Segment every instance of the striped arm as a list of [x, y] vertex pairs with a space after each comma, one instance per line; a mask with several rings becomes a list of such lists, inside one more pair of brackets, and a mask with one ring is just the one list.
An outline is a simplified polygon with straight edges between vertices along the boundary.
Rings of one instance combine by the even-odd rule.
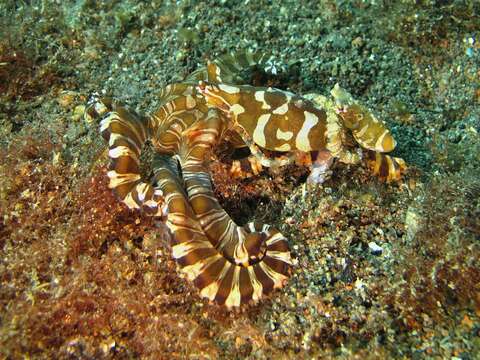
[[289, 257], [288, 248], [284, 237], [276, 231], [264, 226], [248, 224], [250, 231], [264, 234], [267, 238], [265, 245], [267, 254], [261, 262], [246, 266], [235, 264], [216, 248], [205, 234], [187, 198], [177, 171], [177, 165], [175, 159], [157, 155], [155, 167], [156, 190], [162, 191], [165, 195], [167, 210], [167, 225], [173, 234], [174, 240], [172, 248], [173, 256], [181, 267], [182, 271], [195, 286], [199, 288], [201, 296], [217, 303], [228, 307], [239, 306], [252, 300], [257, 301], [275, 288], [281, 286], [286, 278], [287, 270], [284, 262], [276, 260]]
[[256, 156], [249, 156], [246, 158], [236, 160], [232, 160], [230, 166], [230, 171], [229, 169], [230, 174], [236, 178], [242, 179], [251, 177], [260, 174], [263, 168], [261, 163]]
[[205, 80], [217, 83], [222, 83], [241, 84], [246, 82], [242, 75], [247, 69], [252, 69], [255, 67], [261, 68], [265, 72], [269, 71], [269, 66], [268, 61], [271, 59], [265, 54], [248, 51], [241, 51], [236, 53], [227, 54], [211, 62], [208, 62], [206, 67], [207, 73], [207, 78], [200, 80]]
[[215, 152], [213, 157], [222, 163], [225, 164], [230, 173], [233, 177], [242, 179], [254, 176], [259, 174], [263, 171], [263, 167], [257, 157], [253, 156], [248, 148], [238, 135], [242, 145], [238, 145], [223, 136], [222, 142], [216, 146]]
[[256, 67], [267, 73], [271, 73], [275, 75], [272, 67], [271, 58], [266, 54], [253, 52], [246, 50], [224, 55], [214, 60], [207, 63], [207, 66], [199, 68], [189, 75], [184, 81], [188, 83], [195, 84], [202, 80], [208, 80], [209, 82], [218, 83], [225, 82], [223, 83], [241, 84], [248, 83], [250, 79], [245, 79], [245, 74], [249, 69], [253, 69]]
[[282, 286], [287, 279], [292, 261], [288, 249], [287, 240], [282, 234], [268, 226], [250, 224], [244, 227], [238, 227], [220, 205], [214, 195], [210, 178], [204, 164], [204, 160], [221, 133], [223, 124], [216, 111], [210, 111], [206, 119], [187, 132], [180, 155], [183, 177], [191, 206], [203, 230], [212, 244], [232, 266], [249, 269], [250, 276], [256, 275], [262, 290], [252, 282], [252, 298], [258, 300], [261, 294]]
[[142, 181], [140, 170], [140, 156], [144, 143], [150, 136], [147, 119], [141, 117], [131, 110], [110, 99], [104, 98], [95, 98], [88, 106], [85, 113], [85, 117], [96, 118], [101, 118], [100, 125], [100, 132], [109, 144], [109, 150], [108, 155], [110, 159], [109, 170], [107, 174], [110, 180], [109, 186], [120, 199], [131, 209], [142, 209], [151, 215], [161, 216], [162, 193], [154, 189], [150, 183]]
[[208, 110], [203, 97], [199, 97], [193, 85], [183, 84], [174, 84], [166, 86], [160, 93], [161, 105], [154, 113], [149, 116], [152, 135], [152, 142], [158, 152], [172, 155], [178, 152], [178, 146], [182, 132], [197, 121], [205, 116]]
[[381, 153], [367, 150], [365, 153], [365, 157], [367, 165], [374, 175], [387, 182], [399, 181], [405, 172], [407, 168], [406, 164], [404, 160], [400, 158], [390, 156], [386, 154]]

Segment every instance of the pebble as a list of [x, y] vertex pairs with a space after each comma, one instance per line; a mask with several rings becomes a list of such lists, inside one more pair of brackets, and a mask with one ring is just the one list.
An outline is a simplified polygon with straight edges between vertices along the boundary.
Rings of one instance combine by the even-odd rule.
[[74, 109], [71, 117], [73, 121], [78, 121], [83, 118], [84, 118], [85, 109], [85, 105], [77, 105]]
[[73, 91], [71, 91], [65, 90], [60, 93], [57, 99], [58, 104], [62, 107], [65, 108], [70, 108], [75, 100], [77, 93]]
[[378, 245], [373, 241], [368, 243], [368, 246], [370, 250], [371, 254], [376, 255], [380, 255], [383, 251], [382, 247], [381, 247]]

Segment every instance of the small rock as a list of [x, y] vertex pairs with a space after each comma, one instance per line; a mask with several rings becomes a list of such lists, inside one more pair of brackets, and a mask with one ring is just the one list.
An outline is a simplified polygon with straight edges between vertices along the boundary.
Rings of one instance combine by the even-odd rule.
[[110, 353], [110, 351], [114, 350], [114, 349], [116, 345], [115, 340], [111, 339], [113, 338], [108, 338], [107, 340], [101, 343], [101, 347], [102, 351], [105, 355]]
[[370, 250], [371, 254], [376, 255], [380, 255], [382, 252], [383, 251], [382, 247], [381, 247], [374, 242], [372, 241], [373, 242], [369, 242], [368, 246]]
[[70, 108], [75, 100], [77, 93], [73, 91], [67, 91], [67, 90], [61, 92], [57, 99], [57, 101], [61, 107], [66, 108]]
[[416, 234], [419, 230], [421, 227], [421, 217], [419, 213], [413, 208], [409, 208], [407, 211], [405, 218], [405, 223], [406, 235], [407, 241], [412, 241]]
[[74, 108], [73, 112], [72, 117], [71, 117], [73, 121], [78, 121], [84, 117], [85, 109], [85, 105], [78, 105]]

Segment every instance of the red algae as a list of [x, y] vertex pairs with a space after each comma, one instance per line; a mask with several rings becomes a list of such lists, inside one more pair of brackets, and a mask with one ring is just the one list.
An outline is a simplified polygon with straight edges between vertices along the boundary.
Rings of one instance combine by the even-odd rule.
[[54, 85], [60, 83], [60, 78], [52, 67], [48, 65], [41, 65], [37, 64], [21, 49], [17, 49], [3, 41], [0, 45], [0, 95], [7, 100], [13, 100], [19, 98], [27, 100], [44, 93]]
[[[1, 304], [5, 316], [1, 334], [2, 348], [11, 350], [10, 356], [42, 354], [96, 357], [117, 354], [131, 356], [174, 352], [171, 356], [181, 356], [173, 350], [179, 347], [195, 327], [194, 321], [186, 316], [195, 298], [177, 276], [174, 264], [170, 259], [168, 244], [169, 236], [161, 224], [157, 228], [150, 218], [133, 213], [115, 199], [108, 188], [104, 171], [95, 168], [96, 177], [77, 178], [79, 169], [60, 160], [52, 161], [58, 147], [45, 139], [28, 137], [10, 146], [9, 154], [0, 163], [3, 174], [8, 167], [10, 183], [2, 185], [2, 264], [0, 268], [0, 277], [2, 281]], [[208, 352], [210, 340], [204, 339], [198, 341], [198, 353]], [[199, 333], [193, 338], [189, 348], [203, 336]], [[179, 321], [183, 316], [185, 327], [178, 327]], [[175, 306], [175, 315], [169, 315], [171, 307]], [[160, 332], [166, 335], [162, 337], [155, 336]]]

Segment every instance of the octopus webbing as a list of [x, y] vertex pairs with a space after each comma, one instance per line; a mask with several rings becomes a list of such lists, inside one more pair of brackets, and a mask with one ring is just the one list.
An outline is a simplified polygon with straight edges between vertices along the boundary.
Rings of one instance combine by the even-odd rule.
[[[195, 71], [182, 82], [168, 85], [160, 92], [160, 107], [150, 115], [141, 115], [110, 98], [92, 98], [84, 115], [90, 118], [100, 118], [100, 131], [109, 144], [109, 186], [123, 203], [131, 209], [138, 209], [159, 217], [166, 217], [166, 223], [172, 234], [172, 253], [182, 271], [199, 290], [201, 296], [228, 307], [239, 306], [252, 300], [257, 301], [276, 288], [282, 287], [288, 279], [293, 263], [286, 238], [273, 227], [253, 222], [241, 227], [232, 220], [216, 199], [208, 169], [208, 162], [214, 150], [225, 140], [235, 149], [249, 149], [248, 162], [256, 175], [263, 167], [279, 167], [296, 162], [310, 167], [309, 182], [322, 183], [334, 158], [343, 163], [358, 163], [365, 161], [374, 174], [388, 181], [398, 180], [406, 167], [403, 160], [384, 154], [393, 150], [395, 142], [389, 130], [367, 109], [337, 85], [331, 92], [331, 97], [312, 94], [301, 96], [275, 88], [244, 85], [240, 74], [243, 70], [257, 68], [266, 69], [269, 60], [264, 56], [244, 52], [237, 54], [224, 56]], [[152, 164], [154, 176], [148, 180], [142, 179], [140, 157], [144, 144], [148, 141], [152, 144], [156, 154]], [[231, 175], [242, 173], [237, 159], [232, 164]]]

